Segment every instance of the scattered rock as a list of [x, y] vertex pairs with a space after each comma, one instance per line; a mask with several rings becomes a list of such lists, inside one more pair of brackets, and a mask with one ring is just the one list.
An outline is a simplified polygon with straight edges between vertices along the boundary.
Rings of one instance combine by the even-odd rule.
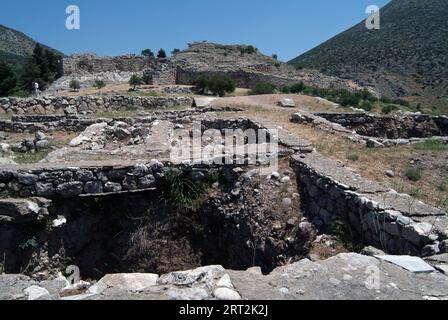
[[239, 293], [234, 290], [227, 288], [219, 288], [214, 291], [214, 296], [219, 300], [226, 300], [228, 301], [241, 300], [241, 297]]
[[49, 299], [50, 297], [50, 292], [46, 289], [36, 285], [33, 285], [33, 286], [26, 288], [24, 291], [28, 298], [28, 300], [32, 300]]

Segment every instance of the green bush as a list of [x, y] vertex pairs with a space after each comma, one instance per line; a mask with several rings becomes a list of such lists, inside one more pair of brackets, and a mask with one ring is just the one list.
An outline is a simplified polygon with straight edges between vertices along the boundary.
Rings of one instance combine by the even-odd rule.
[[177, 49], [173, 49], [171, 53], [173, 55], [177, 54], [181, 52], [181, 50], [176, 48]]
[[273, 84], [267, 83], [258, 83], [255, 87], [255, 88], [249, 91], [249, 95], [258, 95], [271, 94], [275, 93], [275, 87]]
[[295, 84], [291, 86], [291, 93], [298, 94], [298, 93], [302, 93], [305, 89], [305, 85], [301, 82], [296, 84]]
[[287, 86], [283, 86], [280, 90], [282, 93], [287, 94], [291, 93], [291, 87]]
[[389, 114], [393, 112], [398, 110], [399, 108], [397, 106], [390, 104], [383, 106], [381, 110], [383, 114]]
[[28, 91], [21, 89], [17, 89], [10, 95], [14, 97], [25, 98], [30, 96], [30, 93]]
[[359, 108], [364, 110], [367, 111], [371, 111], [373, 109], [373, 105], [370, 101], [366, 100], [361, 100], [359, 104]]
[[226, 93], [230, 93], [234, 92], [236, 88], [236, 84], [234, 80], [226, 76], [217, 74], [205, 74], [197, 77], [193, 84], [204, 94], [209, 91], [214, 95], [218, 95], [221, 97], [225, 96]]
[[391, 102], [394, 104], [396, 104], [407, 107], [410, 107], [410, 103], [408, 101], [401, 99], [396, 99]]
[[193, 182], [189, 176], [184, 173], [180, 170], [173, 170], [165, 172], [164, 179], [162, 185], [162, 196], [166, 203], [180, 207], [190, 207], [197, 201], [206, 193], [207, 189], [203, 182]]
[[381, 97], [380, 100], [380, 102], [387, 104], [391, 104], [392, 102], [392, 100], [390, 98], [386, 97]]
[[101, 88], [102, 90], [105, 86], [106, 88], [106, 83], [102, 80], [97, 79], [96, 81], [95, 79], [95, 83], [94, 85], [97, 89], [101, 91]]
[[75, 79], [71, 80], [71, 81], [69, 85], [71, 90], [72, 88], [72, 91], [79, 91], [79, 90], [81, 87], [80, 82], [78, 80]]
[[415, 167], [411, 167], [407, 169], [405, 174], [408, 179], [415, 182], [420, 181], [422, 178], [422, 169], [420, 168]]

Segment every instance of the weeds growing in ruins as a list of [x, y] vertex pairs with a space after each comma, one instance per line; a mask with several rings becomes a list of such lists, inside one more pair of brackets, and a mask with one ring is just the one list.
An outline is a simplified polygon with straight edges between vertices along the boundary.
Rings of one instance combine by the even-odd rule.
[[448, 144], [444, 144], [442, 141], [434, 139], [428, 139], [423, 142], [417, 143], [413, 145], [413, 149], [419, 151], [443, 151], [448, 150]]
[[406, 173], [405, 174], [408, 179], [415, 182], [420, 181], [422, 178], [422, 169], [417, 167], [409, 167], [406, 171]]
[[173, 170], [165, 172], [164, 180], [162, 184], [162, 196], [166, 203], [174, 205], [180, 207], [191, 207], [204, 196], [207, 190], [205, 184], [201, 181], [193, 182], [190, 176], [179, 170]]
[[23, 250], [24, 251], [31, 248], [37, 248], [39, 244], [39, 243], [36, 237], [34, 236], [31, 237], [27, 239], [24, 239], [24, 241], [18, 245], [19, 249]]
[[353, 236], [351, 231], [347, 223], [343, 221], [339, 220], [336, 220], [331, 223], [328, 231], [330, 235], [332, 235], [338, 238], [343, 247], [350, 251], [357, 251], [357, 247], [354, 243]]
[[347, 153], [346, 158], [349, 160], [354, 162], [359, 160], [360, 158], [360, 156], [358, 152], [354, 151], [351, 151]]
[[19, 164], [30, 164], [39, 162], [48, 156], [48, 154], [53, 150], [49, 149], [44, 149], [46, 150], [42, 150], [32, 153], [28, 152], [24, 153], [17, 153], [15, 156], [14, 161]]

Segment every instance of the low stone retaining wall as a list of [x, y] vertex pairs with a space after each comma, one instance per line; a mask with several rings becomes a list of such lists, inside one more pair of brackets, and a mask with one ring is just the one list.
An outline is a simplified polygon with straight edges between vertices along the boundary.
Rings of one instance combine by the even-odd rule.
[[444, 116], [418, 115], [392, 116], [377, 116], [365, 113], [316, 113], [315, 115], [323, 118], [334, 123], [339, 124], [348, 129], [356, 131], [357, 134], [365, 136], [390, 139], [399, 139], [422, 138], [437, 136], [448, 136], [448, 117]]
[[34, 133], [38, 131], [47, 132], [59, 131], [64, 132], [78, 132], [83, 131], [90, 125], [103, 122], [110, 123], [116, 121], [121, 121], [129, 123], [150, 123], [157, 120], [167, 120], [175, 123], [180, 122], [191, 122], [191, 117], [198, 116], [210, 112], [238, 112], [242, 109], [226, 107], [227, 108], [220, 108], [192, 109], [176, 111], [155, 111], [139, 117], [92, 118], [82, 117], [75, 115], [15, 115], [9, 120], [0, 120], [0, 131], [15, 133]]
[[22, 115], [27, 114], [93, 114], [98, 112], [102, 112], [138, 109], [144, 110], [149, 109], [167, 108], [178, 106], [191, 106], [194, 99], [187, 97], [137, 97], [122, 95], [117, 95], [113, 96], [90, 96], [68, 97], [54, 97], [50, 96], [46, 97], [30, 98], [23, 99], [21, 98], [0, 98], [0, 114]]
[[443, 116], [439, 117], [435, 117], [427, 115], [420, 115], [401, 117], [383, 117], [371, 115], [364, 113], [318, 113], [314, 114], [302, 111], [296, 113], [291, 116], [290, 121], [294, 123], [313, 125], [324, 131], [338, 134], [348, 139], [353, 142], [361, 143], [370, 148], [379, 148], [416, 143], [421, 142], [430, 137], [448, 144], [448, 118]]
[[448, 250], [448, 219], [445, 212], [425, 204], [407, 195], [399, 194], [376, 183], [363, 178], [344, 167], [340, 162], [327, 159], [316, 153], [306, 155], [294, 156], [291, 161], [291, 165], [296, 171], [303, 210], [318, 225], [324, 228], [330, 228], [335, 221], [340, 220], [350, 227], [351, 232], [355, 239], [365, 245], [373, 245], [391, 254], [429, 256]]
[[59, 197], [68, 198], [84, 195], [97, 195], [114, 194], [124, 192], [143, 191], [152, 189], [158, 187], [167, 170], [182, 170], [186, 172], [193, 173], [191, 178], [204, 176], [218, 169], [211, 165], [183, 166], [169, 167], [156, 160], [152, 160], [150, 163], [142, 164], [88, 167], [81, 168], [77, 167], [54, 168], [23, 170], [25, 169], [11, 170], [0, 169], [0, 192], [12, 197], [21, 197], [26, 198], [35, 196], [49, 198]]

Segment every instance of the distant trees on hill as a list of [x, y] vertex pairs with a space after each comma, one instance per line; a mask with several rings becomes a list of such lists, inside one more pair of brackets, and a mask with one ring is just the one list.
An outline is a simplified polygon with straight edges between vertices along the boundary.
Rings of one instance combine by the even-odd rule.
[[151, 57], [149, 58], [154, 58], [155, 56], [151, 49], [144, 49], [141, 53], [142, 56]]
[[167, 57], [167, 55], [164, 49], [163, 48], [159, 50], [158, 53], [157, 58], [162, 59], [168, 58]]
[[52, 51], [42, 47], [40, 44], [36, 44], [32, 55], [27, 58], [21, 74], [19, 74], [9, 65], [3, 62], [0, 65], [0, 96], [16, 95], [21, 96], [28, 94], [32, 89], [32, 83], [37, 82], [41, 90], [46, 88], [50, 84], [57, 79], [62, 76], [62, 57], [56, 54]]

